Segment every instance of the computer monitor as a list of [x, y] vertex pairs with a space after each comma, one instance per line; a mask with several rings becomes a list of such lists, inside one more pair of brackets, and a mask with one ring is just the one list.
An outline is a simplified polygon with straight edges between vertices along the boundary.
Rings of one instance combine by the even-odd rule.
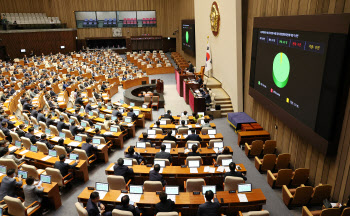
[[171, 149], [172, 148], [172, 144], [171, 143], [163, 142], [162, 144], [166, 146], [166, 149]]
[[109, 184], [107, 183], [96, 182], [95, 185], [96, 192], [97, 191], [101, 191], [108, 192], [109, 190]]
[[230, 163], [233, 162], [232, 158], [230, 159], [222, 159], [222, 166], [229, 166]]
[[116, 126], [111, 126], [110, 129], [111, 132], [118, 132], [118, 127]]
[[165, 193], [168, 195], [179, 195], [179, 186], [165, 186]]
[[91, 116], [95, 115], [93, 113], [93, 111], [89, 111], [89, 115]]
[[120, 103], [123, 104], [124, 104], [124, 100], [120, 100]]
[[98, 138], [93, 138], [92, 143], [95, 144], [101, 144], [101, 140]]
[[188, 167], [191, 168], [199, 168], [200, 166], [200, 160], [189, 160], [188, 163]]
[[39, 130], [39, 125], [34, 125], [34, 129], [37, 130]]
[[80, 136], [76, 135], [75, 137], [75, 141], [82, 142], [82, 136]]
[[117, 120], [117, 116], [112, 116], [111, 119], [113, 121]]
[[101, 128], [101, 125], [95, 124], [95, 129], [99, 128], [97, 129], [101, 130], [102, 126]]
[[124, 158], [126, 159], [123, 159], [125, 167], [126, 166], [132, 166], [133, 164], [133, 160], [128, 158]]
[[136, 148], [146, 148], [146, 143], [144, 142], [136, 142]]
[[85, 127], [83, 128], [87, 127], [87, 126], [86, 122], [81, 121], [81, 123], [80, 123], [82, 127]]
[[172, 130], [172, 134], [170, 135], [175, 136], [176, 134], [176, 130]]
[[131, 106], [135, 106], [135, 103], [131, 102], [130, 105]]
[[187, 143], [187, 147], [188, 149], [192, 149], [193, 144], [194, 145], [198, 145], [195, 143]]
[[203, 112], [199, 112], [197, 113], [199, 117], [204, 117], [205, 113]]
[[163, 168], [167, 165], [165, 165], [165, 161], [163, 160], [156, 160], [155, 158], [154, 163], [154, 165], [159, 164], [161, 168]]
[[70, 124], [71, 123], [75, 122], [75, 120], [73, 119], [69, 119]]
[[57, 153], [56, 150], [49, 150], [49, 156], [56, 157], [57, 157]]
[[15, 143], [15, 145], [17, 148], [21, 148], [22, 146], [22, 145], [21, 141], [16, 140]]
[[112, 110], [112, 106], [107, 106], [108, 111], [109, 110]]
[[5, 174], [6, 174], [7, 170], [6, 166], [4, 166], [0, 165], [0, 173]]
[[147, 132], [148, 135], [156, 135], [156, 130], [150, 129], [148, 129]]
[[208, 131], [208, 135], [216, 135], [216, 129], [209, 129]]
[[28, 174], [27, 171], [19, 170], [18, 171], [18, 176], [20, 176], [24, 179], [26, 179]]
[[45, 175], [41, 174], [40, 176], [40, 180], [44, 183], [51, 184], [51, 176], [49, 175]]
[[134, 115], [138, 115], [137, 116], [141, 113], [139, 112], [141, 111], [137, 110], [132, 111], [136, 114]]
[[222, 142], [214, 142], [214, 148], [223, 148], [224, 147], [224, 143]]
[[61, 132], [59, 132], [59, 137], [65, 139], [65, 133]]
[[79, 110], [80, 113], [84, 113], [85, 109], [84, 111], [84, 108], [80, 108], [80, 112]]
[[160, 125], [166, 125], [167, 124], [166, 120], [160, 120], [159, 123], [160, 121]]
[[124, 111], [124, 108], [119, 108], [119, 112], [124, 113], [125, 109]]
[[28, 125], [29, 123], [29, 121], [25, 120], [24, 121], [25, 125]]
[[39, 151], [38, 150], [37, 146], [33, 145], [30, 146], [30, 151], [35, 152]]
[[125, 120], [126, 123], [131, 123], [132, 120], [131, 117], [126, 117]]
[[145, 109], [149, 107], [145, 104], [143, 104], [142, 107], [143, 108]]
[[129, 188], [129, 193], [132, 194], [143, 194], [143, 186], [141, 185], [130, 185]]
[[103, 114], [99, 114], [99, 118], [105, 119], [103, 118], [105, 118], [105, 115]]
[[252, 186], [251, 184], [247, 184], [243, 183], [245, 184], [238, 184], [238, 193], [251, 192], [252, 190]]
[[215, 195], [216, 193], [216, 185], [203, 185], [202, 188], [202, 194], [204, 195], [206, 192], [207, 191], [211, 190]]
[[78, 160], [79, 159], [79, 155], [78, 154], [70, 153], [69, 158], [71, 160]]

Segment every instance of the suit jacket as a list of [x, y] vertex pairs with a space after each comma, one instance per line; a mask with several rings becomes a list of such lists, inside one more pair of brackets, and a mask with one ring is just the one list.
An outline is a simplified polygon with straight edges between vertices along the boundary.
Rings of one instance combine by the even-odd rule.
[[20, 138], [24, 136], [25, 136], [25, 132], [22, 130], [21, 129], [17, 129], [16, 132]]
[[[38, 111], [37, 110], [33, 110], [32, 112], [31, 110], [31, 116], [34, 116], [32, 117], [37, 118], [38, 114]], [[24, 108], [23, 107], [23, 109], [24, 109]]]
[[118, 113], [120, 113], [119, 110], [113, 110], [112, 112], [112, 116], [117, 116]]
[[62, 132], [62, 128], [63, 129], [69, 128], [69, 124], [67, 124], [63, 122], [59, 121], [57, 124], [57, 128], [59, 132]]
[[79, 130], [78, 126], [70, 126], [69, 130], [70, 130], [73, 136], [75, 136], [79, 133], [80, 129]]
[[149, 176], [149, 180], [152, 181], [158, 181], [162, 182], [163, 187], [166, 183], [166, 182], [163, 178], [163, 177], [159, 172], [158, 174], [155, 170], [151, 170], [153, 171], [150, 171]]
[[245, 182], [247, 179], [241, 172], [233, 171], [229, 171], [231, 172], [226, 172], [224, 176], [226, 178], [228, 176], [240, 177], [244, 179]]
[[39, 121], [46, 122], [46, 116], [45, 118], [44, 114], [40, 113], [38, 113], [37, 119], [38, 123]]
[[33, 145], [34, 144], [35, 144], [37, 140], [35, 136], [36, 135], [34, 135], [30, 133], [26, 133], [25, 137], [29, 138]]
[[[31, 110], [33, 106], [33, 105], [30, 104], [26, 102], [23, 104], [23, 110], [31, 111]], [[36, 112], [37, 114], [37, 111]]]
[[75, 105], [79, 105], [83, 106], [83, 99], [80, 97], [78, 97], [75, 101]]
[[138, 208], [137, 206], [136, 209], [133, 205], [129, 205], [126, 207], [125, 207], [121, 205], [118, 205], [114, 208], [116, 209], [124, 211], [127, 211], [132, 212], [133, 216], [139, 216], [141, 212]]
[[186, 141], [190, 140], [191, 141], [202, 141], [202, 140], [198, 134], [191, 134], [186, 137]]
[[218, 211], [220, 207], [220, 205], [217, 198], [216, 199], [215, 197], [214, 202], [206, 202], [203, 204], [199, 205], [198, 211], [197, 212], [197, 216], [216, 216], [218, 215]]
[[88, 112], [93, 110], [93, 107], [92, 109], [91, 104], [87, 104], [85, 108], [85, 112], [88, 113]]
[[96, 147], [91, 144], [87, 143], [83, 143], [81, 149], [85, 151], [88, 157], [92, 155], [94, 150], [95, 152], [97, 149], [97, 147]]
[[47, 149], [53, 149], [55, 145], [53, 145], [50, 143], [45, 139], [46, 140], [40, 139], [39, 142], [41, 142], [45, 144], [47, 144], [45, 145], [49, 148]]
[[165, 136], [163, 140], [167, 140], [174, 141], [176, 142], [176, 138], [173, 136], [167, 136], [169, 135]]
[[166, 159], [168, 159], [171, 164], [172, 161], [172, 157], [170, 153], [163, 151], [165, 152], [161, 151], [157, 153], [156, 152], [155, 158]]
[[24, 204], [25, 207], [29, 206], [31, 204], [36, 201], [41, 202], [42, 200], [42, 198], [37, 195], [43, 193], [44, 188], [42, 186], [41, 189], [39, 189], [35, 186], [33, 185], [24, 185], [23, 188], [24, 195], [25, 199]]
[[54, 168], [59, 169], [62, 176], [63, 177], [64, 177], [68, 174], [68, 170], [70, 169], [74, 169], [72, 168], [76, 167], [77, 163], [75, 163], [71, 165], [70, 165], [67, 163], [62, 162], [60, 161], [56, 161], [54, 165]]
[[10, 142], [12, 142], [12, 138], [10, 134], [10, 130], [8, 128], [2, 127], [1, 128], [1, 129], [6, 137], [6, 141], [7, 140]]
[[126, 183], [128, 182], [131, 177], [134, 173], [132, 168], [128, 168], [128, 167], [124, 165], [122, 166], [118, 166], [120, 165], [115, 164], [113, 168], [114, 170], [114, 175], [121, 176], [123, 176]]
[[97, 205], [90, 200], [92, 199], [89, 199], [86, 206], [86, 209], [88, 213], [88, 216], [100, 216], [100, 212], [98, 207], [100, 206], [100, 203]]
[[127, 116], [132, 118], [132, 121], [135, 121], [137, 118], [136, 114], [133, 112], [129, 112], [128, 111]]
[[211, 98], [209, 94], [207, 94], [204, 96], [205, 100], [206, 105], [207, 104], [211, 103]]
[[171, 119], [172, 122], [174, 122], [174, 119], [171, 114], [165, 114], [164, 117], [165, 118]]
[[4, 200], [2, 199], [7, 195], [15, 198], [17, 197], [15, 193], [16, 187], [17, 186], [22, 186], [22, 181], [17, 182], [15, 179], [7, 176], [5, 176], [2, 180], [0, 188], [0, 200]]
[[154, 212], [155, 216], [158, 212], [170, 212], [175, 211], [175, 205], [174, 201], [170, 200], [172, 199], [167, 199], [166, 202], [160, 202], [155, 205], [155, 214]]
[[47, 118], [46, 123], [47, 127], [49, 128], [50, 125], [55, 125], [55, 121], [49, 118]]
[[136, 154], [136, 153], [132, 155], [128, 154], [125, 154], [125, 158], [132, 158], [137, 160], [138, 164], [139, 164], [144, 160], [143, 156], [139, 155], [141, 154]]

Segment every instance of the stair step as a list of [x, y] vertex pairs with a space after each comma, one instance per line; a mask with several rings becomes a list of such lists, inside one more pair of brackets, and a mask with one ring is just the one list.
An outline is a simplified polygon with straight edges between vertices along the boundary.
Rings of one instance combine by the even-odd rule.
[[221, 113], [221, 117], [227, 117], [227, 113]]
[[231, 101], [229, 100], [224, 100], [222, 101], [218, 100], [220, 101], [216, 100], [214, 101], [218, 104], [231, 104]]
[[221, 109], [228, 108], [232, 108], [232, 105], [230, 104], [221, 104]]
[[221, 108], [221, 113], [233, 112], [233, 108], [223, 108], [222, 110]]

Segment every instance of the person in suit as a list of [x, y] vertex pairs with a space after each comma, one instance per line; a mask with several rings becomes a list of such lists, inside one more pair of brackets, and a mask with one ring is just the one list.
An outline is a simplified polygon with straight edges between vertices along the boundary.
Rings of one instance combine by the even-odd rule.
[[62, 138], [61, 137], [58, 141], [58, 146], [60, 146], [64, 148], [68, 154], [72, 152], [73, 151], [72, 147], [70, 147], [64, 144], [64, 139]]
[[192, 145], [192, 152], [190, 152], [189, 151], [188, 156], [201, 156], [201, 155], [198, 151], [197, 153], [198, 147], [197, 145]]
[[34, 181], [34, 178], [30, 176], [26, 178], [26, 183], [27, 184], [23, 185], [24, 198], [25, 196], [24, 206], [27, 207], [31, 204], [36, 201], [40, 203], [42, 202], [42, 198], [37, 195], [43, 194], [44, 188], [41, 186], [36, 187], [38, 186], [33, 185]]
[[127, 116], [132, 118], [132, 121], [135, 121], [136, 120], [138, 116], [133, 112], [133, 108], [130, 108], [128, 114], [127, 112]]
[[230, 172], [226, 172], [224, 176], [225, 179], [228, 176], [240, 177], [243, 178], [244, 181], [248, 180], [247, 179], [244, 175], [243, 173], [236, 171], [236, 164], [233, 162], [232, 161], [229, 165]]
[[18, 177], [18, 181], [17, 182], [15, 178], [14, 180], [15, 170], [16, 169], [8, 169], [6, 175], [2, 180], [0, 188], [0, 200], [3, 200], [5, 196], [9, 196], [12, 197], [17, 198], [16, 191], [16, 187], [21, 187], [22, 185], [22, 180], [21, 176]]
[[153, 128], [157, 128], [161, 129], [160, 125], [160, 121], [158, 119], [155, 123], [155, 126], [154, 124]]
[[143, 137], [144, 138], [140, 139], [140, 142], [147, 142], [151, 143], [151, 141], [152, 140], [148, 139], [148, 135], [147, 132], [144, 132], [142, 133]]
[[175, 202], [170, 199], [167, 199], [167, 194], [164, 192], [160, 192], [159, 196], [160, 202], [155, 205], [155, 210], [154, 214], [156, 215], [159, 212], [170, 212], [175, 211]]
[[[219, 208], [220, 208], [220, 204], [218, 200], [214, 194], [213, 191], [209, 190], [210, 191], [206, 191], [205, 195], [206, 201], [204, 204], [199, 205], [198, 211], [197, 212], [197, 216], [217, 216]], [[214, 202], [212, 202], [212, 201], [214, 197]]]
[[202, 124], [202, 128], [207, 127], [211, 127], [210, 122], [209, 124], [209, 119], [207, 118], [204, 119], [204, 124]]
[[7, 139], [10, 143], [12, 142], [12, 138], [10, 134], [10, 129], [9, 131], [7, 122], [1, 122], [1, 129], [5, 136], [6, 136], [6, 141]]
[[45, 133], [44, 133], [40, 135], [42, 136], [41, 137], [39, 141], [40, 142], [44, 143], [48, 148], [49, 149], [53, 149], [55, 145], [54, 145], [50, 143], [49, 144], [49, 140], [48, 142], [46, 138], [47, 138], [47, 137]]
[[83, 118], [80, 114], [79, 115], [80, 110], [81, 109], [77, 108], [75, 109], [75, 113], [72, 115], [77, 118], [80, 123]]
[[113, 214], [110, 212], [106, 212], [105, 207], [99, 200], [100, 200], [99, 193], [95, 191], [91, 193], [90, 196], [89, 200], [87, 202], [86, 207], [87, 213], [88, 211], [88, 216], [110, 216]]
[[168, 131], [167, 136], [165, 136], [163, 140], [167, 140], [174, 141], [176, 142], [176, 138], [173, 136], [172, 135], [172, 131]]
[[73, 136], [75, 136], [79, 133], [84, 131], [86, 129], [82, 128], [79, 128], [79, 127], [74, 124], [76, 124], [74, 120], [73, 122], [72, 120], [71, 125], [69, 128], [69, 129], [71, 132]]
[[77, 165], [79, 162], [79, 160], [76, 160], [76, 162], [74, 164], [70, 165], [69, 164], [64, 162], [66, 157], [64, 154], [60, 154], [62, 155], [59, 155], [59, 161], [56, 161], [54, 165], [54, 168], [58, 169], [59, 170], [60, 170], [61, 175], [64, 177], [69, 174], [69, 169], [74, 169]]
[[101, 86], [101, 90], [104, 91], [106, 91], [104, 90], [108, 88], [105, 81], [104, 80]]
[[189, 65], [188, 70], [189, 72], [194, 73], [194, 68], [193, 64], [189, 61], [188, 60]]
[[[19, 165], [24, 161], [25, 157], [25, 155], [23, 155], [19, 160], [15, 155], [15, 151], [16, 153], [17, 147], [16, 149], [10, 152], [4, 152], [4, 155], [3, 153], [0, 149], [0, 154], [2, 157], [0, 158], [6, 159], [10, 159], [14, 160], [14, 162], [18, 165]], [[0, 140], [0, 146], [2, 145]]]
[[138, 209], [140, 208], [138, 208], [136, 203], [133, 204], [135, 205], [130, 205], [129, 202], [130, 200], [128, 195], [124, 195], [121, 200], [121, 205], [118, 205], [114, 208], [116, 209], [124, 211], [128, 211], [132, 213], [133, 215], [134, 216], [140, 216], [141, 211]]
[[50, 125], [55, 125], [55, 121], [52, 119], [50, 118], [52, 118], [52, 114], [50, 113], [49, 113], [46, 120], [46, 124], [49, 129]]
[[77, 97], [75, 101], [75, 105], [78, 105], [83, 106], [84, 105], [83, 102], [83, 97], [82, 99], [80, 92], [79, 94], [78, 92]]
[[149, 176], [149, 180], [152, 181], [160, 181], [164, 187], [166, 185], [166, 181], [164, 180], [162, 175], [159, 173], [160, 169], [160, 165], [159, 164], [155, 164], [154, 167], [154, 169], [150, 171]]
[[50, 88], [50, 92], [49, 92], [51, 97], [57, 97], [57, 94], [51, 89], [53, 88]]
[[57, 123], [57, 130], [60, 132], [62, 132], [62, 129], [68, 129], [70, 125], [65, 123], [64, 121], [64, 117], [62, 116], [60, 117], [59, 118], [60, 121]]
[[16, 130], [16, 132], [20, 138], [25, 136], [25, 132], [24, 131], [25, 126], [26, 125], [22, 124], [21, 125], [20, 124]]
[[202, 141], [202, 140], [198, 134], [195, 134], [196, 130], [197, 129], [193, 128], [191, 130], [191, 134], [187, 136], [185, 140], [187, 141], [191, 140], [189, 141]]
[[88, 103], [85, 108], [85, 113], [88, 113], [94, 109], [92, 108], [90, 103]]
[[9, 95], [8, 97], [9, 92], [8, 91], [4, 91], [4, 93], [1, 97], [1, 102], [4, 102], [8, 99]]
[[178, 129], [181, 128], [189, 128], [185, 125], [186, 123], [186, 121], [185, 120], [181, 120], [181, 124]]
[[166, 147], [163, 143], [161, 146], [161, 151], [157, 153], [156, 152], [155, 158], [166, 159], [168, 159], [171, 164], [172, 161], [172, 157], [170, 153], [166, 152], [165, 153]]
[[43, 115], [43, 111], [44, 110], [40, 109], [38, 111], [37, 121], [40, 122], [38, 121], [46, 122], [46, 118], [44, 114]]
[[37, 119], [38, 113], [38, 107], [33, 106], [31, 111], [29, 112], [31, 112], [30, 116], [32, 116]]
[[[30, 104], [30, 99], [28, 98], [27, 97], [23, 105], [23, 110], [27, 110], [28, 112], [32, 112], [33, 106], [34, 105]], [[37, 111], [36, 112], [37, 114]]]
[[92, 138], [88, 136], [86, 139], [86, 142], [82, 144], [82, 145], [81, 149], [85, 151], [88, 157], [89, 157], [95, 152], [93, 151], [97, 151], [97, 147], [91, 144], [92, 142]]
[[174, 122], [175, 121], [172, 115], [171, 114], [171, 110], [167, 110], [167, 112], [164, 116], [164, 118], [167, 118], [171, 120], [171, 122]]
[[0, 143], [0, 157], [1, 157], [7, 154], [8, 152], [8, 144], [7, 144], [8, 142], [4, 140], [1, 140]]
[[126, 158], [132, 158], [137, 160], [138, 164], [140, 164], [144, 159], [145, 158], [136, 152], [135, 154], [135, 151], [134, 146], [130, 146], [127, 153], [125, 155]]
[[2, 122], [6, 122], [8, 126], [8, 130], [9, 128], [10, 130], [16, 127], [13, 125], [17, 122], [13, 122], [9, 120], [9, 115], [7, 114], [6, 113], [3, 117], [3, 118]]
[[203, 81], [200, 75], [199, 74], [197, 81], [197, 83], [201, 86], [203, 83]]
[[117, 162], [117, 164], [115, 164], [113, 168], [114, 170], [114, 175], [121, 176], [123, 176], [126, 183], [132, 178], [132, 176], [134, 173], [132, 168], [128, 168], [128, 167], [124, 165], [124, 161], [123, 158], [119, 158]]
[[28, 129], [28, 133], [25, 134], [25, 137], [29, 138], [32, 144], [34, 144], [38, 141], [37, 140], [34, 134], [34, 129], [35, 128], [31, 127]]

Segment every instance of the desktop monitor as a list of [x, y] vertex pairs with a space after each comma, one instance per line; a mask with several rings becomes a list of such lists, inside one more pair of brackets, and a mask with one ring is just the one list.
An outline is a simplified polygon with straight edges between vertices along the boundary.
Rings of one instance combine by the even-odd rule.
[[21, 141], [16, 140], [15, 142], [15, 146], [18, 148], [21, 148], [22, 146]]
[[168, 195], [179, 195], [179, 186], [165, 186], [165, 193]]
[[134, 115], [138, 115], [137, 116], [141, 113], [139, 112], [141, 111], [137, 110], [132, 111], [136, 114]]
[[79, 155], [78, 154], [70, 153], [69, 158], [71, 160], [78, 160], [79, 159]]
[[105, 115], [103, 114], [99, 114], [99, 118], [105, 119], [103, 118], [105, 118]]
[[61, 132], [59, 132], [59, 137], [65, 139], [65, 133]]
[[118, 127], [116, 126], [111, 126], [110, 129], [111, 132], [118, 132]]
[[135, 103], [131, 102], [130, 105], [131, 106], [135, 106]]
[[131, 123], [131, 119], [132, 121], [131, 117], [126, 117], [125, 120], [126, 123]]
[[234, 161], [231, 159], [222, 159], [222, 166], [229, 166], [230, 163]]
[[143, 194], [143, 185], [130, 185], [129, 188], [129, 193], [132, 194]]
[[133, 164], [133, 160], [131, 159], [124, 158], [126, 159], [123, 159], [125, 167], [126, 166], [132, 166]]
[[83, 128], [87, 127], [87, 126], [86, 122], [81, 121], [81, 123], [80, 123], [82, 127], [85, 127]]
[[195, 143], [187, 143], [187, 147], [188, 149], [192, 149], [193, 144], [194, 145], [198, 145]]
[[165, 165], [165, 161], [163, 160], [156, 160], [155, 158], [154, 163], [154, 165], [159, 164], [161, 168], [163, 168], [167, 165]]
[[75, 137], [75, 141], [82, 142], [82, 136], [80, 136], [76, 135]]
[[172, 144], [171, 143], [163, 142], [162, 144], [166, 146], [166, 149], [171, 149], [172, 148]]
[[95, 129], [99, 128], [97, 129], [101, 130], [102, 126], [97, 124], [95, 124]]
[[117, 120], [118, 119], [117, 116], [112, 116], [111, 119], [113, 121]]
[[238, 184], [238, 193], [251, 192], [252, 190], [252, 186], [251, 184], [247, 184], [243, 183], [245, 184]]
[[89, 114], [91, 116], [95, 115], [94, 114], [93, 111], [89, 111], [88, 115]]
[[50, 129], [46, 128], [45, 130], [45, 134], [46, 134], [50, 135], [51, 131]]
[[144, 142], [137, 142], [136, 144], [136, 148], [146, 148], [146, 143]]
[[35, 152], [39, 151], [38, 150], [37, 146], [33, 145], [30, 146], [30, 151]]
[[203, 185], [202, 188], [202, 194], [204, 195], [206, 192], [207, 191], [211, 190], [215, 195], [216, 193], [216, 185]]
[[95, 144], [101, 144], [101, 139], [97, 138], [93, 138], [92, 143]]
[[49, 156], [56, 157], [57, 157], [57, 153], [56, 150], [49, 150]]
[[188, 167], [191, 168], [199, 168], [200, 166], [200, 160], [189, 160], [188, 163]]
[[0, 165], [0, 173], [5, 174], [6, 174], [7, 171], [6, 166], [4, 166]]
[[84, 108], [80, 108], [80, 112], [79, 110], [80, 113], [84, 113], [85, 109], [84, 111]]
[[96, 192], [97, 191], [101, 191], [108, 192], [109, 190], [109, 184], [107, 183], [96, 182], [95, 185]]
[[26, 179], [28, 175], [27, 171], [19, 170], [18, 171], [18, 176], [20, 176], [24, 179]]
[[208, 135], [216, 135], [216, 129], [209, 129], [208, 131]]
[[160, 125], [166, 125], [167, 124], [166, 120], [160, 120], [159, 123], [160, 121]]
[[112, 110], [112, 106], [107, 106], [108, 111], [109, 110]]
[[156, 135], [156, 130], [150, 129], [147, 130], [148, 135]]
[[51, 176], [49, 175], [45, 175], [41, 174], [40, 177], [40, 181], [42, 181], [44, 183], [51, 184]]
[[224, 147], [224, 143], [222, 142], [214, 142], [214, 148], [223, 148]]

